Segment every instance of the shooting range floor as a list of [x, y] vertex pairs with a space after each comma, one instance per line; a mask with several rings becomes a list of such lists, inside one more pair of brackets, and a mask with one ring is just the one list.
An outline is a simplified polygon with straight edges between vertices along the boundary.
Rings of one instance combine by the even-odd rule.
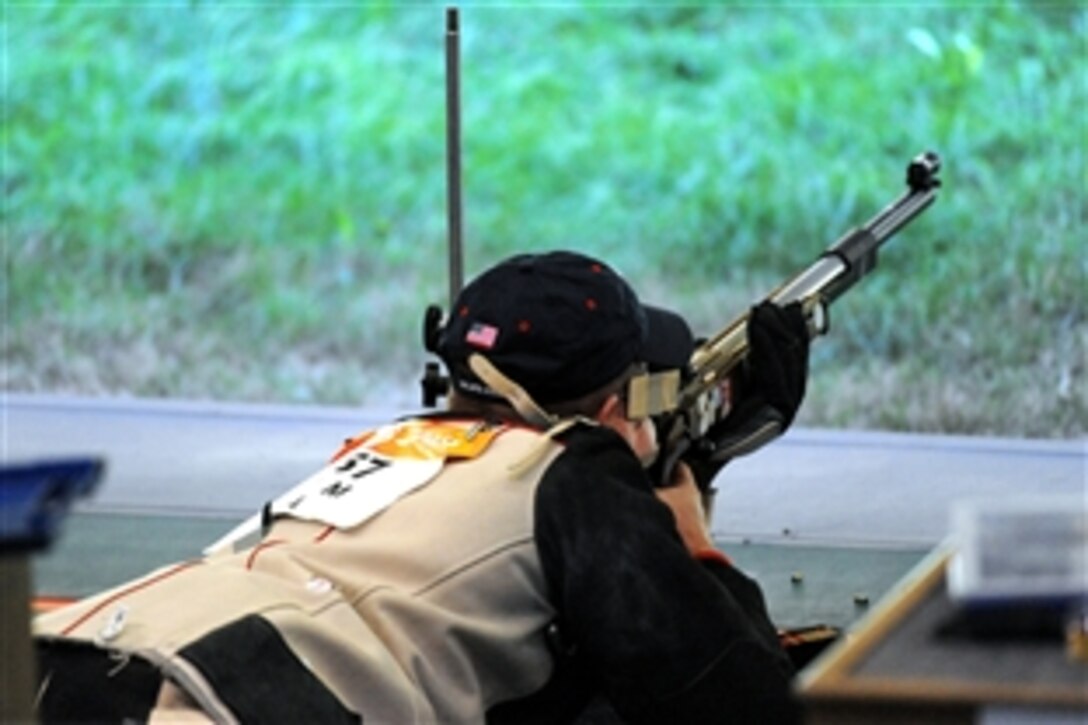
[[[1055, 495], [1088, 501], [1088, 440], [1023, 440], [796, 428], [755, 454], [731, 464], [721, 473], [713, 520], [716, 538], [735, 560], [763, 583], [774, 618], [783, 627], [823, 624], [847, 627], [936, 545], [947, 539], [950, 506], [960, 499]], [[52, 550], [35, 558], [35, 588], [39, 593], [78, 596], [114, 584], [158, 566], [190, 557], [270, 499], [323, 464], [347, 436], [411, 410], [225, 404], [214, 402], [96, 399], [6, 393], [0, 403], [0, 462], [20, 463], [92, 454], [106, 459], [107, 474], [93, 497], [75, 507]]]

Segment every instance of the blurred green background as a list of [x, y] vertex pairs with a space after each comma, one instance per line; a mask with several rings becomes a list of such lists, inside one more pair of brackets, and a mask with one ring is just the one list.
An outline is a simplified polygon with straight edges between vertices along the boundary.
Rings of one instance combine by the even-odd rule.
[[[466, 272], [470, 276], [510, 252], [565, 247], [605, 257], [633, 281], [647, 300], [681, 310], [701, 333], [711, 333], [901, 193], [906, 162], [925, 149], [942, 155], [944, 185], [935, 205], [884, 247], [878, 269], [832, 309], [832, 333], [814, 347], [813, 374], [801, 425], [1051, 437], [1082, 437], [1088, 420], [1086, 288], [1086, 8], [1085, 3], [961, 2], [670, 5], [665, 3], [461, 4]], [[418, 403], [422, 307], [447, 301], [443, 4], [310, 2], [262, 4], [21, 2], [4, 4], [3, 389], [360, 405]]]

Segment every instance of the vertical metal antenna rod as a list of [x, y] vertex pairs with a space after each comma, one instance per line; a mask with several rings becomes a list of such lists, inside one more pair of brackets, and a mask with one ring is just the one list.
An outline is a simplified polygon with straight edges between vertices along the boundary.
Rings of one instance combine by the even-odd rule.
[[462, 229], [463, 225], [461, 174], [460, 66], [459, 49], [459, 16], [457, 7], [447, 7], [445, 47], [446, 55], [446, 109], [447, 131], [447, 191], [449, 247], [449, 307], [451, 311], [462, 286], [463, 276], [462, 249]]

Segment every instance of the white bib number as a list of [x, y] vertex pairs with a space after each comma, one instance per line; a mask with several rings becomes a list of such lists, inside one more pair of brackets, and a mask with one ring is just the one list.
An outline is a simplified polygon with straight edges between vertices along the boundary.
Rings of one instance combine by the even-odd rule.
[[398, 499], [433, 479], [443, 467], [444, 460], [440, 458], [425, 460], [389, 457], [361, 447], [323, 468], [272, 502], [271, 513], [275, 516], [288, 516], [323, 523], [344, 529], [354, 527], [386, 508]]

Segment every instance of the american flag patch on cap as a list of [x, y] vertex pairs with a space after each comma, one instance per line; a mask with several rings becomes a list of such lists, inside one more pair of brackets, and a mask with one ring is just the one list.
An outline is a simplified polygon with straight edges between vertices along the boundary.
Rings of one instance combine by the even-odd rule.
[[499, 331], [496, 327], [482, 323], [477, 322], [472, 324], [465, 336], [465, 342], [475, 347], [488, 350], [493, 347], [497, 339]]

